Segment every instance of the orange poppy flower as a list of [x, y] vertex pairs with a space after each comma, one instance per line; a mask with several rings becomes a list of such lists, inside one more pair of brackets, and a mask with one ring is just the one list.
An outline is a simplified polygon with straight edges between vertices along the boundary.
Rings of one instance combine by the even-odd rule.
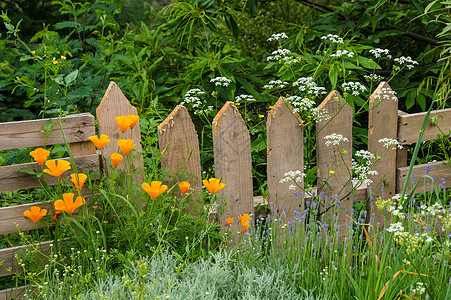
[[37, 148], [36, 150], [32, 151], [29, 153], [39, 165], [43, 165], [43, 164], [47, 159], [47, 158], [50, 153], [51, 152], [47, 150], [42, 148]]
[[110, 140], [109, 140], [107, 135], [103, 134], [101, 134], [100, 139], [97, 135], [88, 137], [94, 144], [98, 150], [104, 147]]
[[250, 219], [250, 215], [248, 214], [241, 214], [238, 218], [239, 220], [241, 225], [243, 226], [249, 223]]
[[227, 226], [229, 226], [233, 224], [233, 218], [229, 217], [227, 219]]
[[35, 223], [38, 223], [41, 218], [47, 214], [47, 210], [45, 209], [41, 209], [41, 208], [37, 206], [33, 206], [28, 210], [24, 211], [23, 215], [27, 217]]
[[223, 188], [226, 184], [222, 183], [220, 183], [220, 179], [212, 178], [208, 179], [210, 180], [203, 180], [203, 184], [212, 195]]
[[110, 157], [112, 161], [112, 164], [113, 168], [116, 168], [117, 166], [123, 158], [123, 156], [118, 153], [113, 153]]
[[161, 194], [165, 191], [166, 191], [168, 187], [166, 185], [162, 185], [161, 182], [157, 181], [152, 181], [150, 186], [148, 183], [144, 183], [142, 184], [142, 188], [150, 195], [152, 199], [155, 199]]
[[127, 129], [132, 124], [133, 120], [127, 116], [117, 116], [119, 117], [115, 117], [115, 119], [119, 126], [122, 133], [124, 133]]
[[58, 177], [66, 171], [70, 169], [70, 164], [68, 161], [62, 160], [58, 160], [57, 162], [54, 160], [50, 160], [45, 163], [48, 169], [44, 169], [43, 172], [53, 176]]
[[54, 204], [56, 212], [57, 211], [63, 211], [72, 214], [74, 210], [81, 206], [85, 203], [85, 199], [80, 196], [76, 198], [75, 202], [73, 201], [74, 195], [73, 193], [64, 193], [63, 196], [64, 201], [60, 199], [55, 201]]
[[133, 140], [129, 139], [126, 140], [122, 139], [120, 140], [118, 140], [118, 144], [124, 154], [124, 155], [128, 155], [129, 153], [136, 144], [133, 144]]
[[250, 224], [248, 223], [247, 223], [241, 226], [241, 232], [243, 233], [248, 232], [246, 231], [250, 228]]
[[88, 175], [81, 173], [77, 174], [71, 174], [71, 180], [74, 184], [77, 189], [79, 190], [83, 187], [85, 180], [86, 182], [87, 176]]
[[182, 197], [185, 193], [189, 191], [190, 187], [190, 183], [185, 181], [184, 181], [179, 184], [179, 187], [181, 191], [181, 192]]
[[139, 116], [135, 115], [129, 115], [127, 116], [131, 122], [132, 123], [128, 126], [133, 129], [137, 123], [139, 119]]

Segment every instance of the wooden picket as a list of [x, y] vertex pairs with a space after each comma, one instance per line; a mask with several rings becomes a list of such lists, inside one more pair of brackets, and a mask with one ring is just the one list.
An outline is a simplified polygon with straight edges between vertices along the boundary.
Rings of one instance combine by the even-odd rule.
[[242, 213], [254, 213], [253, 200], [252, 167], [251, 154], [251, 144], [249, 132], [241, 115], [233, 102], [227, 102], [213, 120], [213, 139], [215, 172], [216, 178], [222, 178], [222, 182], [228, 184], [223, 188], [217, 194], [228, 200], [221, 203], [220, 210], [224, 209], [224, 213], [221, 214], [220, 223], [225, 225], [228, 217], [238, 216]]
[[[303, 130], [302, 126], [303, 122], [290, 104], [284, 98], [280, 98], [268, 113], [267, 126], [267, 175], [269, 195], [269, 201], [278, 214], [285, 210], [288, 218], [292, 219], [294, 215], [294, 211], [303, 209], [302, 201], [298, 202], [293, 191], [288, 188], [293, 183], [279, 183], [287, 171], [304, 171]], [[303, 187], [303, 182], [298, 182], [299, 186]], [[299, 197], [303, 197], [301, 191], [299, 191]]]
[[[368, 151], [382, 157], [374, 166], [374, 169], [378, 171], [378, 175], [368, 177], [374, 181], [368, 189], [368, 196], [372, 195], [374, 200], [381, 196], [388, 198], [394, 197], [396, 190], [397, 150], [388, 150], [379, 140], [385, 138], [397, 140], [398, 112], [398, 101], [392, 90], [386, 82], [382, 82], [370, 96], [369, 105], [368, 140]], [[384, 218], [383, 214], [375, 207], [374, 202], [367, 201], [367, 220], [369, 224], [370, 218], [374, 218], [374, 224], [383, 224]]]

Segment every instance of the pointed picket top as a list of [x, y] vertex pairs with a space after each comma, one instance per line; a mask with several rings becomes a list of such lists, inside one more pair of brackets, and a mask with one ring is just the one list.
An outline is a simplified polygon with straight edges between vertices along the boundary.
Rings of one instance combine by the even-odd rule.
[[241, 115], [233, 102], [227, 102], [213, 120], [213, 142], [214, 152], [215, 174], [216, 178], [222, 178], [222, 182], [227, 185], [217, 193], [226, 200], [220, 204], [220, 210], [225, 209], [220, 219], [220, 223], [225, 227], [227, 218], [231, 217], [236, 220], [241, 213], [245, 213], [249, 214], [254, 212], [253, 201], [252, 169], [251, 152], [251, 142], [249, 132]]
[[[297, 198], [294, 191], [289, 189], [293, 182], [280, 183], [280, 179], [284, 178], [284, 174], [290, 171], [297, 171], [304, 172], [303, 137], [303, 122], [289, 102], [281, 96], [272, 109], [268, 112], [267, 127], [267, 175], [269, 194], [269, 203], [273, 203], [273, 207], [277, 213], [281, 214], [286, 206], [286, 215], [290, 221], [294, 215], [294, 211], [303, 209], [303, 205], [301, 198], [302, 190], [296, 186]], [[297, 183], [303, 188], [303, 181]]]
[[[396, 191], [396, 186], [397, 150], [387, 150], [382, 143], [377, 142], [382, 138], [398, 139], [398, 102], [394, 92], [387, 82], [381, 82], [370, 97], [369, 106], [368, 137], [368, 151], [383, 157], [374, 165], [374, 170], [378, 171], [378, 175], [372, 176], [369, 178], [374, 181], [371, 185], [371, 192], [374, 200], [383, 194], [387, 199], [393, 197]], [[383, 224], [384, 220], [384, 215], [378, 210], [374, 208], [374, 203], [368, 203], [368, 212], [367, 217], [375, 213], [374, 220], [375, 225], [378, 223]], [[384, 185], [383, 192], [381, 186], [384, 181]], [[367, 192], [370, 193], [370, 188]]]
[[[111, 81], [107, 89], [101, 102], [96, 110], [99, 134], [104, 134], [108, 135], [110, 142], [101, 149], [101, 154], [105, 163], [106, 161], [106, 166], [111, 165], [110, 155], [118, 151], [118, 146], [117, 141], [122, 138], [122, 133], [115, 119], [116, 116], [137, 115], [137, 111], [135, 107], [131, 105], [115, 82]], [[137, 156], [133, 164], [136, 170], [134, 176], [134, 177], [140, 184], [144, 179], [144, 169], [142, 157], [142, 152], [140, 128], [140, 123], [139, 120], [133, 130], [133, 136], [130, 136], [131, 129], [129, 127], [125, 132], [123, 138], [126, 139], [132, 139], [135, 145], [132, 152]], [[119, 164], [118, 168], [125, 169], [126, 164], [125, 159]]]
[[[187, 181], [191, 184], [192, 194], [192, 199], [202, 197], [201, 189], [202, 189], [200, 155], [198, 137], [193, 123], [186, 108], [183, 106], [178, 105], [158, 127], [159, 141], [160, 150], [163, 154], [161, 161], [161, 165], [162, 169], [167, 169], [172, 177], [176, 177], [177, 181]], [[181, 193], [178, 189], [176, 195]]]
[[[345, 229], [346, 216], [345, 211], [351, 212], [353, 202], [351, 198], [348, 194], [351, 190], [351, 175], [349, 171], [352, 165], [352, 135], [353, 113], [351, 108], [347, 102], [343, 99], [339, 92], [334, 90], [325, 99], [318, 107], [322, 113], [327, 113], [328, 118], [323, 117], [316, 125], [317, 135], [316, 141], [318, 190], [324, 192], [322, 201], [327, 201], [329, 205], [341, 199], [341, 209], [338, 214], [338, 223], [341, 229]], [[326, 141], [325, 137], [334, 133], [341, 135], [349, 141], [341, 141], [338, 146], [334, 145], [326, 146]], [[344, 232], [340, 236], [341, 242], [344, 237]]]

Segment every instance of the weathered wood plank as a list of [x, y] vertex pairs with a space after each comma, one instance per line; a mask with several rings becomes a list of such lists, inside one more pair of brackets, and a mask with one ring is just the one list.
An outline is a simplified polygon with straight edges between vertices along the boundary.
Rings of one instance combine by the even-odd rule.
[[[187, 109], [183, 106], [178, 105], [158, 127], [159, 141], [160, 152], [164, 153], [161, 162], [162, 169], [168, 169], [172, 177], [176, 177], [178, 181], [188, 181], [191, 185], [192, 191], [192, 199], [202, 197], [201, 190], [202, 186], [200, 155], [198, 137], [193, 123], [188, 113]], [[176, 194], [180, 194], [179, 189]]]
[[[378, 172], [378, 175], [368, 177], [374, 181], [368, 189], [368, 193], [372, 192], [374, 201], [381, 196], [386, 198], [390, 198], [394, 196], [396, 191], [396, 177], [397, 155], [397, 150], [388, 149], [384, 147], [383, 143], [377, 142], [381, 139], [386, 138], [397, 140], [398, 114], [398, 101], [389, 85], [385, 82], [381, 82], [374, 92], [370, 95], [369, 106], [368, 151], [382, 157], [372, 168]], [[369, 200], [367, 203], [367, 222], [374, 224], [381, 224], [383, 228], [384, 216]]]
[[[57, 123], [57, 118], [52, 118], [52, 123], [55, 125], [51, 133], [46, 140], [46, 133], [43, 133], [44, 125], [49, 119], [47, 119], [0, 123], [0, 150], [14, 149], [47, 145], [60, 144], [64, 142], [60, 127]], [[87, 141], [89, 136], [95, 135], [95, 118], [89, 113], [82, 113], [61, 118], [61, 123], [67, 143], [73, 143]]]
[[[417, 142], [418, 137], [426, 112], [411, 114], [399, 115], [399, 120], [398, 139], [401, 144], [409, 144]], [[435, 140], [440, 132], [437, 127], [441, 128], [440, 129], [446, 134], [451, 130], [451, 108], [447, 108], [449, 109], [445, 109], [431, 112], [427, 125], [424, 132], [423, 141]], [[434, 127], [432, 120], [436, 120], [437, 128], [435, 125]]]
[[[32, 163], [27, 163], [0, 167], [0, 192], [12, 191], [30, 188], [40, 187], [41, 185], [37, 178], [24, 172], [20, 172], [19, 169], [30, 169], [41, 173], [41, 166], [34, 162]], [[75, 157], [75, 162], [78, 168], [85, 171], [95, 171], [97, 163], [97, 154], [91, 154], [89, 155], [84, 155]], [[47, 174], [46, 175], [48, 185], [54, 185], [58, 183], [57, 178]], [[72, 170], [68, 170], [62, 175], [62, 178], [68, 177], [72, 172]], [[62, 160], [70, 161], [69, 157]], [[47, 168], [43, 164], [42, 169]]]
[[[348, 171], [352, 164], [352, 134], [353, 114], [351, 108], [337, 91], [332, 91], [318, 107], [319, 110], [326, 113], [330, 116], [329, 120], [324, 118], [318, 122], [316, 126], [317, 134], [316, 144], [317, 162], [317, 173], [319, 193], [323, 192], [322, 201], [327, 201], [326, 206], [335, 205], [341, 198], [341, 204], [340, 206], [343, 210], [338, 211], [338, 219], [337, 223], [343, 231], [346, 227], [346, 215], [345, 210], [349, 215], [352, 210], [352, 206], [353, 202], [350, 193], [352, 186], [352, 175]], [[331, 145], [327, 146], [325, 137], [334, 133], [341, 135], [349, 141], [342, 141], [337, 145]], [[338, 239], [342, 241], [344, 237], [344, 230]], [[327, 215], [334, 220], [330, 214]], [[335, 210], [331, 208], [330, 212]]]
[[43, 202], [39, 202], [33, 203], [0, 208], [0, 235], [12, 233], [17, 233], [18, 231], [14, 223], [18, 224], [18, 228], [21, 232], [43, 227], [41, 223], [35, 224], [29, 218], [24, 217], [23, 212], [30, 209], [33, 206], [38, 206], [48, 211], [47, 215], [50, 216], [54, 210], [53, 201], [47, 201]]
[[[144, 180], [144, 168], [142, 156], [142, 152], [140, 126], [140, 122], [137, 123], [130, 136], [131, 129], [129, 127], [123, 135], [114, 117], [132, 115], [137, 115], [137, 110], [130, 103], [119, 88], [115, 82], [110, 82], [109, 86], [101, 102], [97, 108], [96, 112], [98, 123], [99, 134], [106, 134], [111, 141], [101, 149], [101, 155], [106, 163], [105, 170], [109, 171], [107, 166], [111, 166], [111, 161], [110, 156], [118, 151], [118, 146], [117, 141], [123, 138], [126, 139], [132, 139], [136, 145], [133, 149], [132, 153], [136, 155], [133, 165], [136, 170], [133, 174], [133, 177], [137, 183], [141, 184]], [[119, 164], [118, 168], [123, 170], [128, 169], [128, 165], [126, 158]]]
[[29, 286], [22, 286], [17, 288], [13, 288], [2, 290], [0, 292], [0, 300], [23, 299], [25, 298], [25, 294], [28, 293], [33, 290], [33, 288]]
[[[443, 178], [445, 182], [444, 188], [448, 188], [451, 187], [451, 166], [449, 162], [445, 161], [446, 162], [438, 162], [416, 165], [413, 168], [412, 173], [415, 177], [416, 181], [420, 180], [420, 182], [417, 186], [415, 193], [421, 193], [425, 191], [429, 191], [434, 188], [432, 183], [430, 179], [424, 178], [424, 183], [422, 177], [424, 177], [426, 171], [426, 167], [430, 167], [428, 175], [436, 178], [436, 183], [437, 187], [442, 183], [441, 179]], [[397, 168], [398, 172], [397, 183], [398, 188], [397, 192], [400, 193], [401, 192], [408, 172], [409, 166]], [[410, 192], [413, 186], [409, 186], [408, 192]]]
[[[294, 182], [280, 183], [286, 172], [299, 170], [304, 173], [303, 129], [302, 126], [302, 121], [297, 113], [293, 111], [293, 107], [283, 98], [281, 97], [270, 111], [268, 115], [267, 124], [267, 175], [269, 195], [269, 201], [272, 202], [278, 214], [282, 213], [285, 206], [288, 219], [292, 219], [294, 215], [295, 210], [303, 209], [302, 201], [298, 202], [295, 197], [294, 192], [288, 188]], [[303, 191], [296, 187], [300, 196]], [[303, 181], [296, 183], [303, 187]]]
[[227, 102], [214, 118], [213, 123], [213, 140], [214, 152], [215, 172], [216, 178], [222, 178], [222, 183], [228, 184], [221, 190], [217, 194], [225, 198], [227, 204], [223, 213], [220, 219], [220, 223], [225, 227], [227, 217], [232, 217], [236, 220], [241, 213], [253, 213], [253, 196], [252, 173], [251, 148], [251, 143], [248, 130], [236, 106], [231, 102]]
[[[21, 246], [3, 249], [0, 250], [0, 262], [3, 262], [3, 264], [0, 268], [0, 277], [10, 275], [14, 273], [23, 273], [23, 267], [19, 265], [15, 256], [16, 254], [20, 255], [25, 254], [26, 250], [39, 249], [40, 253], [46, 254], [51, 247], [50, 246], [54, 241], [46, 241], [39, 244]], [[39, 258], [42, 264], [46, 263], [43, 257]], [[7, 270], [10, 269], [11, 271]]]

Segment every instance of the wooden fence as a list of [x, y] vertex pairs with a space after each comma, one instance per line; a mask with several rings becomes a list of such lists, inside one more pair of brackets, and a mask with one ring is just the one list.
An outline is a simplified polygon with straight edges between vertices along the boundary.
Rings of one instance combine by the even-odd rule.
[[[229, 200], [220, 221], [225, 226], [227, 217], [236, 217], [241, 213], [253, 213], [257, 203], [262, 203], [262, 197], [254, 197], [252, 179], [251, 142], [248, 130], [236, 106], [231, 102], [227, 102], [213, 120], [213, 139], [215, 175], [228, 185], [217, 193]], [[288, 189], [290, 183], [280, 183], [284, 173], [293, 170], [303, 170], [304, 151], [302, 121], [289, 105], [281, 97], [269, 112], [267, 118], [267, 174], [269, 197], [266, 203], [273, 203], [276, 210], [280, 213], [286, 207], [287, 216], [292, 216], [295, 209], [302, 209], [293, 192]], [[345, 196], [352, 188], [346, 166], [351, 166], [353, 113], [350, 107], [337, 91], [332, 91], [319, 106], [321, 110], [326, 109], [332, 119], [319, 122], [316, 128], [323, 128], [317, 135], [317, 171], [318, 183], [327, 180], [332, 190], [324, 189], [326, 196], [335, 195], [340, 191], [339, 196]], [[403, 145], [416, 143], [425, 113], [407, 114], [398, 110], [398, 102], [387, 82], [382, 82], [370, 97], [369, 107], [368, 144], [369, 151], [380, 155], [387, 151], [378, 139], [389, 138], [397, 140]], [[160, 150], [166, 149], [162, 161], [162, 167], [176, 174], [183, 170], [190, 174], [194, 174], [192, 185], [197, 188], [201, 188], [201, 169], [198, 137], [186, 108], [178, 105], [158, 128], [160, 144]], [[375, 166], [380, 175], [371, 176], [373, 199], [383, 194], [388, 199], [401, 191], [408, 170], [407, 161], [407, 149], [389, 150]], [[440, 162], [414, 166], [413, 173], [417, 178], [424, 174], [426, 166], [430, 167], [429, 175], [446, 181], [446, 187], [451, 187], [451, 167]], [[369, 209], [373, 209], [368, 200], [370, 187], [362, 184], [352, 196], [348, 196], [341, 202], [341, 207], [350, 211], [354, 202], [367, 201]], [[451, 108], [432, 112], [431, 117], [436, 116], [437, 126], [445, 133], [451, 130]], [[343, 156], [343, 161], [336, 147], [326, 147], [324, 137], [333, 133], [340, 134], [349, 139], [349, 143], [340, 143], [340, 151], [345, 150], [348, 154]], [[435, 140], [439, 132], [438, 128], [429, 121], [422, 141]], [[383, 219], [382, 213], [373, 210], [377, 222]], [[339, 222], [345, 223], [344, 210], [339, 217]], [[416, 192], [422, 192], [423, 188], [420, 184]], [[384, 191], [379, 187], [384, 183]], [[332, 169], [334, 174], [330, 175]]]
[[[30, 147], [38, 147], [65, 143], [64, 142], [62, 131], [67, 142], [74, 157], [75, 162], [78, 168], [85, 172], [96, 170], [98, 156], [94, 146], [88, 137], [96, 134], [95, 125], [95, 118], [89, 113], [83, 113], [69, 116], [59, 119], [51, 119], [54, 128], [48, 136], [44, 131], [44, 125], [49, 119], [14, 122], [0, 123], [0, 150], [6, 150]], [[114, 82], [111, 82], [100, 104], [96, 110], [99, 134], [107, 134], [112, 141], [101, 150], [102, 161], [108, 160], [111, 154], [117, 151], [117, 140], [121, 139], [121, 132], [114, 118], [121, 115], [137, 114], [136, 110], [128, 101]], [[23, 212], [36, 205], [48, 209], [48, 216], [53, 214], [53, 202], [46, 201], [0, 208], [0, 235], [26, 231], [42, 227], [23, 216]], [[41, 168], [36, 162], [4, 166], [0, 167], [0, 193], [31, 188], [40, 187], [41, 185], [37, 178], [18, 170], [23, 169], [31, 169], [41, 173]], [[0, 269], [0, 277], [23, 272], [23, 268], [19, 265], [15, 256], [30, 247], [39, 247], [40, 251], [45, 254], [50, 248], [52, 241], [46, 241], [36, 245], [20, 246], [12, 247], [0, 250], [0, 262], [4, 262]], [[21, 298], [28, 288], [25, 286], [0, 291], [0, 300]], [[140, 130], [133, 130], [133, 139], [136, 143], [135, 150], [142, 152]], [[57, 184], [57, 180], [51, 176], [47, 176], [47, 184], [52, 185]], [[135, 168], [143, 169], [142, 158], [135, 161]], [[66, 172], [61, 176], [63, 179], [69, 177], [72, 171]], [[143, 175], [138, 175], [137, 180], [143, 180]], [[61, 158], [66, 161], [70, 158]], [[107, 171], [104, 163], [103, 168]]]
[[[251, 142], [248, 130], [236, 106], [228, 101], [213, 120], [214, 159], [216, 176], [228, 185], [218, 193], [229, 200], [220, 222], [225, 225], [227, 216], [237, 216], [242, 212], [253, 213], [261, 198], [253, 196], [251, 149]], [[288, 214], [300, 207], [287, 184], [278, 183], [285, 172], [292, 170], [303, 170], [303, 132], [300, 117], [280, 98], [269, 113], [267, 119], [267, 167], [269, 196], [268, 203], [272, 201], [280, 213], [286, 205]], [[345, 196], [351, 187], [343, 164], [335, 166], [339, 154], [335, 148], [324, 146], [324, 136], [333, 133], [341, 134], [351, 142], [339, 145], [349, 153], [345, 158], [346, 164], [351, 165], [352, 141], [352, 111], [338, 92], [332, 91], [318, 107], [326, 110], [334, 118], [319, 123], [317, 128], [323, 128], [317, 136], [317, 175], [320, 180], [327, 178], [332, 167], [335, 173], [328, 181], [332, 189], [328, 194], [332, 195], [338, 191]], [[201, 189], [201, 170], [199, 144], [196, 131], [186, 108], [178, 105], [158, 129], [161, 150], [166, 149], [162, 159], [162, 167], [174, 173], [182, 171], [192, 175], [190, 182], [195, 189]], [[398, 111], [398, 104], [388, 84], [382, 82], [370, 98], [368, 141], [368, 150], [377, 154], [385, 151], [377, 140], [386, 137], [396, 139], [403, 145], [415, 143], [425, 114], [408, 114]], [[111, 141], [101, 151], [102, 161], [108, 160], [109, 156], [117, 150], [117, 142], [122, 135], [113, 117], [137, 113], [113, 81], [109, 86], [97, 111], [98, 133], [108, 135]], [[79, 168], [92, 170], [96, 167], [97, 157], [96, 150], [87, 138], [95, 134], [94, 117], [89, 114], [80, 114], [61, 118], [64, 134]], [[20, 122], [0, 123], [0, 150], [14, 149], [64, 143], [61, 132], [57, 127], [47, 139], [42, 131], [47, 119]], [[384, 180], [384, 195], [389, 198], [401, 190], [408, 169], [406, 149], [388, 152], [377, 165], [379, 175], [371, 177], [376, 188]], [[0, 192], [25, 189], [41, 186], [36, 178], [17, 170], [24, 168], [41, 170], [36, 163], [23, 164], [0, 167]], [[34, 205], [42, 206], [43, 202], [0, 208], [0, 235], [35, 229], [37, 225], [23, 217], [23, 212]], [[30, 246], [19, 246], [0, 250], [0, 259], [4, 264], [0, 269], [0, 277], [23, 271], [15, 259], [15, 254]], [[430, 167], [430, 175], [446, 179], [446, 187], [451, 187], [451, 171], [449, 166], [440, 162], [415, 166], [413, 173], [418, 177], [423, 174], [426, 166]], [[431, 113], [437, 117], [437, 125], [445, 132], [451, 131], [451, 108]], [[362, 185], [352, 197], [347, 197], [341, 207], [351, 208], [353, 202], [368, 200], [368, 188]], [[0, 291], [0, 300], [8, 299], [24, 292], [28, 287]], [[439, 132], [429, 121], [423, 140], [434, 140]], [[137, 145], [135, 149], [141, 153], [140, 130], [133, 130], [133, 139]], [[52, 241], [40, 243], [41, 250], [45, 253]], [[135, 161], [136, 169], [143, 168], [142, 158]], [[43, 205], [52, 212], [52, 203], [47, 202]], [[380, 189], [373, 189], [375, 197], [381, 194]], [[142, 182], [143, 177], [139, 175], [135, 179]], [[50, 184], [57, 184], [48, 177]], [[389, 97], [387, 101], [378, 101]]]

